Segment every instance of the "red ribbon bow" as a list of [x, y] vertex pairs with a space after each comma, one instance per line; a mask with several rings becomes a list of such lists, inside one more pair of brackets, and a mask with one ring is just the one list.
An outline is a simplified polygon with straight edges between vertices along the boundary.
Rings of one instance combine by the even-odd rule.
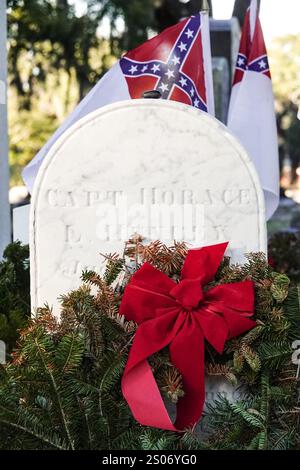
[[[135, 418], [140, 424], [173, 431], [179, 431], [196, 424], [202, 414], [205, 398], [205, 363], [204, 341], [205, 339], [221, 354], [226, 340], [239, 335], [254, 327], [256, 323], [248, 317], [253, 315], [254, 303], [253, 283], [249, 281], [220, 285], [204, 291], [202, 287], [213, 280], [228, 244], [228, 242], [216, 245], [188, 251], [181, 273], [181, 280], [178, 284], [148, 263], [144, 264], [132, 277], [124, 293], [119, 312], [129, 320], [137, 322], [139, 326], [136, 332], [122, 379], [122, 392], [130, 407]], [[148, 357], [169, 345], [170, 360], [182, 375], [185, 394], [177, 403], [177, 417], [174, 426], [169, 416], [147, 359]]]

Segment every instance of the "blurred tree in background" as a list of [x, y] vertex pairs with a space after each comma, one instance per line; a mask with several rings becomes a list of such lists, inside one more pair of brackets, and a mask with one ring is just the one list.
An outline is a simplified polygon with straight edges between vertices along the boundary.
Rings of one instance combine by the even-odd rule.
[[294, 170], [300, 165], [300, 122], [297, 117], [297, 114], [300, 101], [300, 36], [291, 35], [274, 39], [270, 52], [272, 73], [272, 78], [276, 101], [280, 148], [282, 156], [288, 154], [291, 158]]
[[7, 246], [4, 252], [3, 258], [0, 262], [0, 334], [1, 340], [5, 342], [7, 346], [7, 351], [9, 354], [15, 345], [19, 335], [19, 330], [25, 327], [30, 317], [30, 288], [29, 247], [22, 245], [18, 241]]
[[20, 169], [31, 159], [53, 132], [66, 115], [98, 79], [113, 63], [108, 43], [97, 36], [97, 29], [102, 16], [100, 11], [95, 14], [94, 6], [96, 2], [88, 0], [86, 4], [86, 12], [78, 17], [74, 6], [66, 0], [8, 0], [9, 69], [10, 85], [9, 98], [10, 154], [12, 170], [12, 183], [20, 183]]
[[[9, 61], [9, 116], [11, 179], [11, 184], [18, 184], [22, 182], [20, 175], [21, 169], [38, 151], [65, 117], [120, 56], [125, 51], [133, 48], [144, 41], [150, 36], [177, 22], [182, 18], [198, 12], [202, 5], [202, 0], [129, 0], [7, 0], [8, 7]], [[299, 75], [300, 47], [300, 38], [291, 36], [277, 40], [271, 50], [274, 90], [276, 95], [281, 148], [283, 154], [289, 152], [296, 168], [299, 163], [299, 123], [296, 118], [296, 109], [300, 79]], [[236, 0], [233, 13], [242, 21], [247, 4], [246, 0]]]

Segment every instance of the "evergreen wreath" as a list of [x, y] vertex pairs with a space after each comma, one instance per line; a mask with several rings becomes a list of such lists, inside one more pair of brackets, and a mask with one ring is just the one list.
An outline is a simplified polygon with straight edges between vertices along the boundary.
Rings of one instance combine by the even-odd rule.
[[[257, 326], [245, 335], [227, 342], [225, 352], [222, 356], [206, 346], [206, 371], [209, 376], [216, 376], [242, 387], [244, 393], [239, 401], [231, 402], [221, 395], [212, 403], [208, 404], [202, 423], [206, 433], [193, 429], [177, 434], [144, 427], [135, 422], [121, 392], [120, 381], [137, 325], [119, 316], [119, 306], [123, 291], [131, 276], [145, 260], [177, 280], [187, 253], [187, 246], [181, 242], [168, 247], [157, 241], [144, 246], [141, 237], [137, 236], [126, 243], [123, 257], [114, 255], [105, 256], [106, 268], [103, 277], [89, 270], [82, 274], [83, 285], [61, 298], [61, 317], [58, 322], [47, 305], [38, 310], [26, 329], [21, 332], [20, 339], [9, 363], [0, 367], [0, 449], [135, 449], [149, 450], [246, 449], [300, 449], [300, 399], [299, 395], [300, 367], [292, 357], [298, 358], [294, 342], [300, 339], [300, 289], [284, 274], [276, 273], [261, 253], [248, 254], [245, 265], [231, 265], [225, 258], [214, 280], [214, 285], [250, 279], [254, 281], [256, 298], [255, 315]], [[175, 403], [184, 393], [180, 374], [169, 362], [168, 354], [164, 351], [151, 358], [151, 364], [161, 391], [166, 400]]]

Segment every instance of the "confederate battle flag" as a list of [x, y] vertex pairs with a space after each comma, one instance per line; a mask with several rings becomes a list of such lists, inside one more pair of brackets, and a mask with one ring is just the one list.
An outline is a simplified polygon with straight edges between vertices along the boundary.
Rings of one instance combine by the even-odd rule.
[[101, 107], [118, 101], [141, 98], [144, 91], [157, 90], [161, 93], [162, 99], [168, 99], [178, 101], [194, 107], [200, 110], [214, 114], [214, 103], [210, 44], [209, 33], [209, 21], [207, 13], [201, 12], [165, 30], [160, 34], [124, 55], [104, 76], [75, 109], [23, 171], [23, 178], [30, 192], [32, 191], [36, 176], [45, 156], [56, 141], [71, 125], [89, 113]]
[[266, 217], [268, 220], [277, 208], [279, 200], [279, 162], [277, 133], [271, 77], [267, 53], [257, 8], [257, 0], [251, 0], [244, 23], [233, 83], [228, 120], [228, 127], [241, 142], [248, 152], [256, 168], [265, 195]]

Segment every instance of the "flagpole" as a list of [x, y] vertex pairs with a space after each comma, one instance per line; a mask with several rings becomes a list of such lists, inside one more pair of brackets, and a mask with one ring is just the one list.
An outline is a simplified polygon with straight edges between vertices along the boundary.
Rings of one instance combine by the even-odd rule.
[[209, 4], [207, 0], [202, 0], [202, 7], [201, 11], [206, 13], [209, 14], [210, 8], [209, 9]]
[[203, 50], [204, 55], [203, 58], [205, 66], [205, 77], [206, 97], [208, 113], [214, 116], [215, 114], [213, 79], [212, 60], [211, 48], [210, 35], [209, 12], [210, 10], [209, 5], [207, 0], [203, 0], [201, 13], [202, 25], [201, 32], [202, 36]]
[[8, 197], [9, 185], [8, 145], [7, 112], [7, 92], [6, 88], [7, 84], [7, 29], [6, 6], [6, 0], [1, 0], [0, 5], [0, 259], [2, 258], [3, 250], [11, 240], [11, 230], [10, 209]]
[[255, 32], [255, 28], [257, 17], [259, 13], [257, 0], [251, 0], [250, 5], [250, 26], [251, 36], [251, 40], [253, 40], [254, 32]]

